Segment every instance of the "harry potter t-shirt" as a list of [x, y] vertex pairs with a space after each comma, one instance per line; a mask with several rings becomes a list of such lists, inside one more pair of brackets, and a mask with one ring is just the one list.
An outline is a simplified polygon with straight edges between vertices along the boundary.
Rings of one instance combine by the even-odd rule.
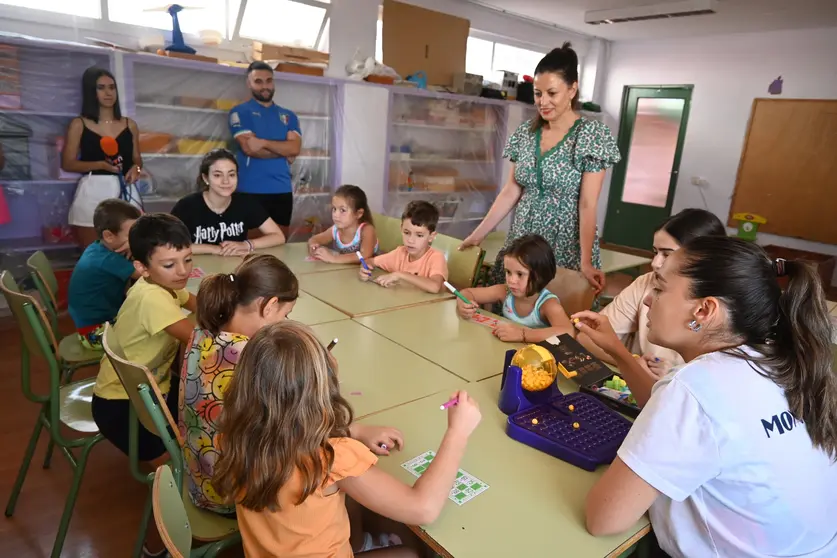
[[233, 193], [231, 203], [223, 213], [217, 214], [208, 207], [201, 191], [184, 197], [177, 202], [171, 213], [185, 224], [190, 232], [193, 244], [219, 244], [225, 241], [246, 241], [248, 231], [260, 227], [269, 217], [266, 211], [263, 207], [248, 196], [242, 196], [237, 193]]

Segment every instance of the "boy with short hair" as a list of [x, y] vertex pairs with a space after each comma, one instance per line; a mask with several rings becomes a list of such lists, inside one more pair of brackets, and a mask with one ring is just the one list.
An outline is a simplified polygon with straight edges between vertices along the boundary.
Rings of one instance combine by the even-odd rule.
[[[135, 259], [134, 265], [140, 277], [128, 292], [111, 332], [112, 338], [121, 346], [128, 361], [146, 366], [154, 377], [173, 416], [177, 416], [179, 381], [172, 385], [170, 370], [176, 355], [179, 342], [188, 343], [193, 330], [192, 322], [182, 313], [182, 306], [193, 312], [196, 308], [196, 297], [185, 290], [192, 268], [191, 239], [189, 231], [181, 221], [171, 215], [158, 213], [141, 215], [130, 230], [129, 245]], [[92, 415], [102, 434], [124, 453], [128, 455], [130, 403], [126, 391], [106, 356], [102, 360], [92, 399]], [[138, 454], [141, 461], [153, 461], [165, 455], [166, 451], [161, 439], [147, 430], [140, 424], [138, 428]]]
[[101, 350], [101, 339], [104, 323], [114, 321], [125, 298], [128, 279], [140, 277], [132, 262], [127, 258], [129, 229], [142, 213], [136, 206], [118, 199], [107, 199], [99, 203], [94, 212], [93, 223], [99, 239], [87, 247], [74, 268], [68, 288], [68, 310], [77, 330], [82, 345], [89, 349]]
[[409, 203], [402, 215], [402, 238], [403, 244], [391, 252], [374, 257], [367, 262], [370, 268], [369, 272], [361, 266], [359, 276], [362, 281], [368, 281], [371, 277], [371, 269], [378, 267], [390, 273], [379, 277], [374, 281], [382, 286], [389, 287], [401, 281], [411, 284], [430, 293], [440, 293], [447, 278], [448, 271], [445, 255], [430, 246], [436, 235], [436, 229], [439, 218], [439, 211], [432, 203], [419, 200]]

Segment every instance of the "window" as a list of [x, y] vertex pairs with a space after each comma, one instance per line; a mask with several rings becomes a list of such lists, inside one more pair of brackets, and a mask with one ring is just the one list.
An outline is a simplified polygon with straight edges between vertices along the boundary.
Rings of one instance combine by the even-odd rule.
[[[172, 31], [172, 16], [165, 10], [166, 4], [158, 0], [108, 0], [109, 19], [115, 22], [124, 23], [168, 31]], [[212, 30], [220, 32], [226, 38], [230, 38], [232, 25], [228, 25], [228, 15], [226, 11], [227, 4], [226, 0], [190, 0], [182, 11], [177, 14], [180, 28], [183, 33], [195, 34], [204, 30]], [[229, 11], [232, 15], [234, 23], [241, 0], [230, 0], [230, 6]]]
[[520, 79], [524, 75], [533, 75], [536, 67], [545, 54], [544, 53], [516, 47], [501, 43], [495, 43], [492, 69], [496, 71], [507, 71], [517, 73]]
[[0, 0], [0, 5], [8, 5], [47, 11], [68, 15], [101, 19], [101, 0], [95, 0]]
[[490, 79], [492, 72], [492, 64], [494, 53], [494, 43], [489, 41], [473, 37], [469, 37], [467, 41], [466, 60], [466, 71], [471, 74], [482, 75], [484, 79]]
[[307, 3], [296, 2], [292, 0], [248, 0], [246, 10], [241, 23], [240, 36], [277, 44], [283, 44], [311, 48], [316, 46], [327, 12], [326, 7], [314, 6], [315, 2]]

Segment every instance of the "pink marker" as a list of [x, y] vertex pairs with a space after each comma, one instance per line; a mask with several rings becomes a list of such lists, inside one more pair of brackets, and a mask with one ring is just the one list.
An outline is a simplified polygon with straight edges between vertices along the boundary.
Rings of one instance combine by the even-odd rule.
[[440, 410], [445, 410], [452, 406], [456, 405], [458, 402], [458, 398], [453, 398], [455, 399], [452, 399], [440, 406]]

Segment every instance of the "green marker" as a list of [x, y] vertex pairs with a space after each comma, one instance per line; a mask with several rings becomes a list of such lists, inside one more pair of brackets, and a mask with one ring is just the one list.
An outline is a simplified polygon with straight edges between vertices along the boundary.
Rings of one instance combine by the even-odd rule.
[[462, 301], [467, 304], [473, 304], [469, 300], [462, 295], [457, 289], [448, 282], [444, 280], [444, 286], [453, 294]]

